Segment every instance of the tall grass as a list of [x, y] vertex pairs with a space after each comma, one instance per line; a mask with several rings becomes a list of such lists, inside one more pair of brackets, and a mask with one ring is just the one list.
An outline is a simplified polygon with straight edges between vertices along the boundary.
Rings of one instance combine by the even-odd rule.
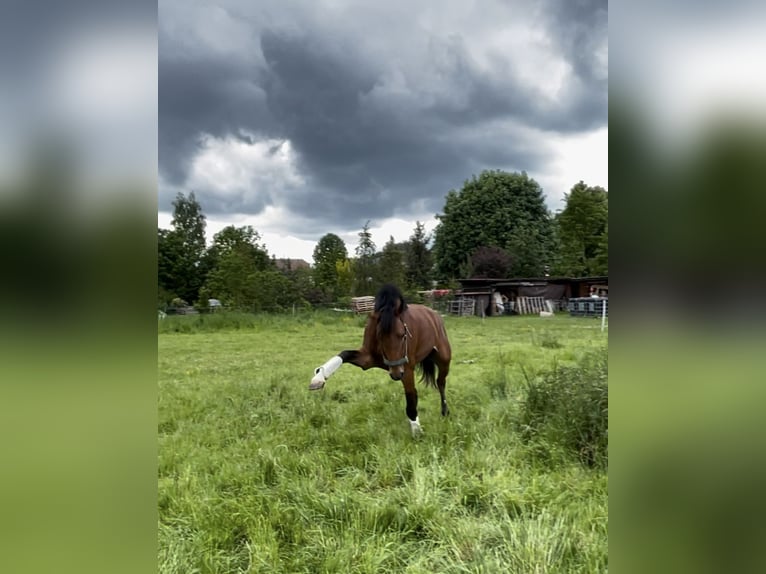
[[207, 321], [183, 334], [171, 330], [159, 336], [159, 571], [164, 573], [219, 572], [448, 572], [602, 572], [607, 570], [607, 475], [564, 456], [554, 464], [535, 456], [540, 443], [526, 442], [519, 428], [527, 386], [523, 375], [544, 378], [556, 365], [576, 367], [585, 356], [604, 345], [603, 335], [570, 318], [546, 319], [545, 327], [563, 346], [553, 349], [534, 344], [530, 333], [541, 328], [540, 318], [501, 318], [490, 320], [446, 318], [455, 358], [446, 390], [452, 414], [442, 419], [437, 392], [419, 386], [423, 438], [414, 442], [405, 419], [403, 391], [382, 370], [364, 372], [346, 364], [329, 380], [325, 390], [311, 394], [306, 388], [313, 369], [343, 348], [354, 348], [361, 342], [363, 318], [320, 313], [316, 315], [252, 317], [252, 322], [215, 329]]
[[527, 379], [526, 394], [520, 418], [522, 436], [537, 443], [543, 449], [555, 450], [561, 447], [589, 466], [607, 467], [608, 463], [608, 374], [607, 351], [603, 350], [587, 356], [574, 366], [557, 366], [536, 379]]
[[257, 329], [271, 329], [275, 330], [295, 328], [297, 326], [318, 323], [364, 324], [367, 316], [358, 316], [326, 310], [308, 310], [302, 309], [294, 315], [289, 313], [262, 313], [258, 314], [231, 311], [216, 313], [209, 313], [190, 315], [169, 315], [158, 321], [158, 334], [178, 333], [190, 334], [195, 333], [237, 331]]

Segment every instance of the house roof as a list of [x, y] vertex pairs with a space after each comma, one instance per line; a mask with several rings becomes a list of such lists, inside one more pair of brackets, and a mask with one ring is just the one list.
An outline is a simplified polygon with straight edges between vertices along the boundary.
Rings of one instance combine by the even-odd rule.
[[289, 268], [293, 270], [304, 268], [310, 268], [310, 264], [302, 259], [295, 259], [282, 258], [274, 260], [278, 269], [282, 270], [286, 270], [288, 267], [288, 261], [289, 263]]

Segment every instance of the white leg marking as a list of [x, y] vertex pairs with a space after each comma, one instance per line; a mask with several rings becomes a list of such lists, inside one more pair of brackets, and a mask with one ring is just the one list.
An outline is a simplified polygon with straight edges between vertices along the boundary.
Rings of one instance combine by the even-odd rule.
[[343, 363], [341, 357], [336, 355], [321, 366], [315, 369], [314, 376], [311, 380], [309, 388], [311, 390], [317, 390], [323, 388], [327, 378], [329, 378]]
[[341, 357], [336, 355], [329, 360], [323, 365], [318, 369], [322, 369], [325, 378], [329, 378], [343, 363]]
[[417, 437], [421, 435], [423, 431], [421, 426], [420, 425], [419, 421], [419, 417], [416, 417], [415, 421], [409, 420], [411, 431], [413, 437]]

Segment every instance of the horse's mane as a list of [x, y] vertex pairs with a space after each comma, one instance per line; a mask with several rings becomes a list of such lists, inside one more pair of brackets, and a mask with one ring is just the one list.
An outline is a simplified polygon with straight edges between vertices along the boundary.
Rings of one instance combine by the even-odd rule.
[[378, 325], [381, 332], [385, 334], [390, 333], [394, 323], [397, 300], [401, 302], [400, 312], [407, 310], [407, 305], [400, 290], [394, 284], [385, 284], [378, 292], [376, 296], [374, 309], [378, 316]]

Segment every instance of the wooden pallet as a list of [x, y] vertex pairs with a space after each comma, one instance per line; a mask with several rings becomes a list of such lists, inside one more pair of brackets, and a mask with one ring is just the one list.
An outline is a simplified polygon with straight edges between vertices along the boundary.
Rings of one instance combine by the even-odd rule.
[[522, 315], [534, 314], [538, 314], [542, 311], [549, 312], [550, 310], [543, 297], [518, 297], [516, 300], [516, 306], [515, 308], [518, 313]]
[[371, 296], [364, 296], [360, 297], [356, 297], [352, 298], [351, 303], [351, 307], [354, 312], [359, 314], [364, 313], [371, 313], [374, 309], [375, 297]]

